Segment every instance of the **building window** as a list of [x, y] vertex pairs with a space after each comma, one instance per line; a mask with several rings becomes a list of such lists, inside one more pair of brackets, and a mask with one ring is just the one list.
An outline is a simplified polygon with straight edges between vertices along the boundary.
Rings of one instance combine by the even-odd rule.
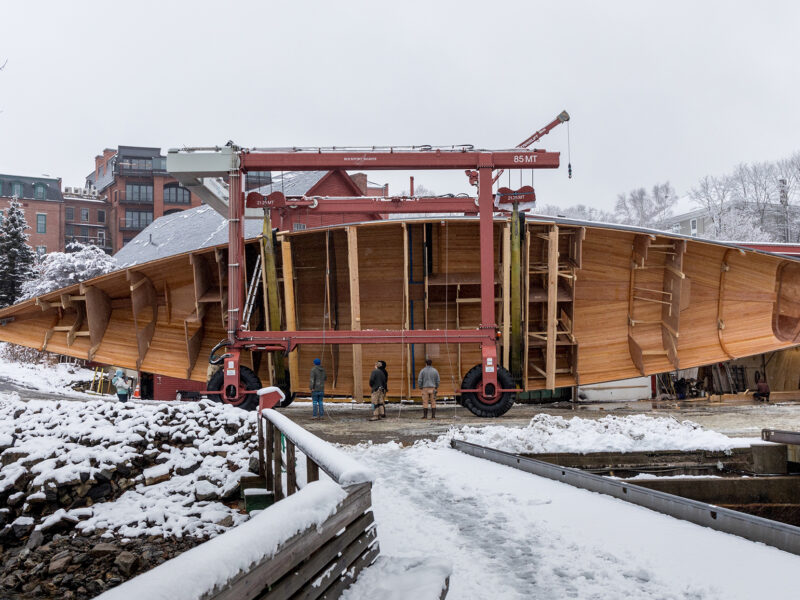
[[36, 184], [35, 187], [34, 191], [34, 195], [35, 199], [39, 199], [41, 200], [45, 199], [46, 194], [45, 193], [45, 186], [42, 184]]
[[101, 229], [97, 231], [97, 236], [98, 244], [101, 246], [105, 246], [105, 230]]
[[4, 210], [0, 210], [0, 225], [3, 221], [4, 217]]
[[3, 186], [2, 181], [0, 181], [0, 196], [2, 196], [2, 192]]
[[153, 188], [152, 184], [148, 185], [144, 184], [126, 184], [126, 200], [130, 202], [140, 202], [153, 203]]
[[164, 187], [164, 202], [171, 204], [191, 204], [191, 195], [189, 190], [177, 184], [169, 184]]
[[293, 223], [293, 231], [299, 231], [306, 230], [306, 224], [304, 223]]
[[87, 208], [81, 208], [81, 221], [84, 222], [88, 222], [89, 220], [89, 209]]
[[45, 254], [46, 254], [47, 251], [46, 246], [40, 245], [35, 248], [37, 255], [41, 256]]
[[140, 170], [152, 170], [152, 159], [148, 158], [122, 158], [118, 164], [119, 167], [123, 169]]
[[271, 171], [251, 171], [246, 173], [246, 190], [250, 190], [270, 184], [272, 180], [271, 175]]
[[672, 225], [672, 232], [678, 234], [682, 233], [681, 232], [681, 227], [680, 223], [676, 223]]
[[105, 223], [105, 210], [98, 210], [97, 213], [97, 222], [100, 223]]
[[89, 235], [89, 228], [86, 226], [81, 226], [80, 229], [80, 233], [81, 237], [84, 242], [88, 241]]
[[143, 229], [153, 221], [153, 215], [152, 211], [133, 211], [127, 210], [125, 214], [124, 224], [124, 228]]
[[47, 214], [36, 214], [36, 221], [37, 223], [36, 228], [36, 232], [41, 234], [46, 233], [46, 224]]
[[15, 197], [19, 198], [23, 197], [23, 191], [22, 193], [23, 188], [21, 183], [13, 183], [12, 186], [12, 191], [13, 189], [12, 195]]
[[66, 207], [65, 210], [65, 219], [68, 221], [73, 221], [74, 219], [74, 208], [72, 207]]
[[697, 228], [697, 219], [691, 219], [690, 222], [690, 232], [691, 236], [696, 237], [698, 233]]

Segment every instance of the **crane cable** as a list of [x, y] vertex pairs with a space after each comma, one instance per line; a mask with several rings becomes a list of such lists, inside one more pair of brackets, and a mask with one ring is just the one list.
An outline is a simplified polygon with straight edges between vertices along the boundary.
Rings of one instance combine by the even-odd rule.
[[570, 124], [567, 120], [567, 127], [568, 149], [568, 178], [571, 179], [572, 177], [571, 152], [570, 129]]

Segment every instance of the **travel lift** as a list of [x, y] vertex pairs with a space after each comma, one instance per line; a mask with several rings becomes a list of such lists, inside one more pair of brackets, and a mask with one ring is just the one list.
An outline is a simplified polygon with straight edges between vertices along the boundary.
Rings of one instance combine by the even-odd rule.
[[[242, 350], [273, 351], [286, 355], [301, 344], [381, 344], [389, 342], [417, 344], [481, 343], [482, 362], [467, 373], [459, 392], [466, 407], [483, 406], [497, 417], [507, 411], [518, 391], [508, 373], [498, 381], [499, 364], [496, 343], [498, 332], [494, 314], [493, 243], [494, 184], [504, 169], [554, 169], [559, 167], [560, 153], [526, 148], [557, 125], [570, 119], [564, 111], [555, 120], [522, 143], [527, 147], [508, 150], [476, 150], [473, 146], [387, 148], [240, 148], [230, 143], [225, 147], [170, 149], [167, 158], [167, 172], [219, 211], [224, 200], [217, 183], [207, 178], [228, 177], [228, 337], [212, 351], [210, 363], [223, 363], [222, 395], [212, 389], [224, 402], [237, 405], [256, 390], [247, 390], [240, 378], [240, 354]], [[367, 214], [452, 212], [479, 215], [481, 325], [475, 330], [398, 330], [254, 331], [246, 323], [244, 228], [245, 218], [264, 218], [273, 210], [284, 212], [300, 208], [319, 213]], [[257, 192], [244, 193], [244, 180], [248, 172], [280, 171], [337, 170], [464, 170], [478, 190], [478, 197], [339, 197], [287, 198], [279, 190], [265, 196]], [[515, 216], [518, 202], [535, 199], [532, 188], [513, 191], [501, 187], [499, 200], [513, 203]], [[223, 346], [228, 349], [218, 358], [214, 353]], [[264, 233], [271, 238], [269, 226]]]

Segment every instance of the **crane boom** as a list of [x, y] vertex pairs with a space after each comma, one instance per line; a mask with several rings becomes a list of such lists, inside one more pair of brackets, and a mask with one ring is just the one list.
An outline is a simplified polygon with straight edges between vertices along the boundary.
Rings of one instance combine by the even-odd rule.
[[[553, 129], [560, 124], [570, 120], [569, 114], [564, 110], [552, 121], [516, 146], [516, 148], [527, 148], [546, 135]], [[478, 182], [478, 173], [474, 170], [466, 170], [465, 172], [469, 179], [471, 185], [477, 186]], [[493, 177], [492, 184], [496, 183], [499, 178], [506, 169], [500, 169]]]
[[[568, 113], [564, 110], [552, 121], [544, 127], [533, 134], [517, 146], [517, 148], [527, 148], [546, 135], [553, 129], [560, 124], [564, 122], [569, 121], [570, 117]], [[505, 169], [499, 169], [493, 177], [492, 182], [494, 185], [497, 181], [503, 173]]]

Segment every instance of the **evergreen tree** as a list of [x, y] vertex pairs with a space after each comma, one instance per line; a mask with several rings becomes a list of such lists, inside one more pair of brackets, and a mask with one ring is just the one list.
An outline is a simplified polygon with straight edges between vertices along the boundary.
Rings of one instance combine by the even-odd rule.
[[29, 235], [25, 231], [29, 228], [20, 204], [17, 200], [12, 200], [9, 207], [0, 224], [0, 307], [12, 305], [19, 299], [22, 285], [27, 280], [32, 276], [32, 270], [35, 259], [34, 252], [28, 244]]

